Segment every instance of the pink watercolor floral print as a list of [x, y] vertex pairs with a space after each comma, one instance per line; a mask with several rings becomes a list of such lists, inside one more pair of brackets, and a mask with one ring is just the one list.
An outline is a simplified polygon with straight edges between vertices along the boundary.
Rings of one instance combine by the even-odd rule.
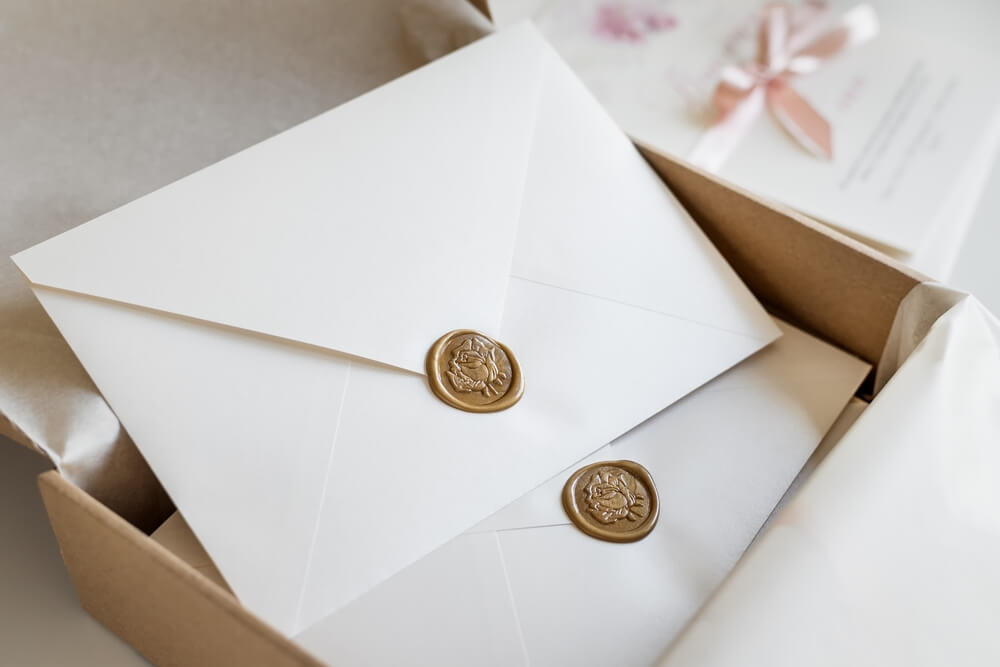
[[660, 8], [645, 4], [620, 0], [599, 4], [594, 17], [593, 26], [593, 33], [603, 39], [619, 42], [641, 42], [649, 34], [671, 29], [677, 26], [677, 20], [673, 15]]

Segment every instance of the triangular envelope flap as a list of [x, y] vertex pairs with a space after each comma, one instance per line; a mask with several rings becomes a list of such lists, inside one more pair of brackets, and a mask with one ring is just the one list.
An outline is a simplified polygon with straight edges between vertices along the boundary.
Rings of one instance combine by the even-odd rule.
[[[761, 448], [756, 457], [789, 455], [793, 461], [816, 445], [832, 424], [847, 399], [868, 373], [870, 366], [859, 359], [782, 321], [774, 321], [784, 336], [774, 343], [663, 411], [476, 525], [470, 532], [526, 529], [571, 523], [561, 505], [561, 488], [569, 474], [579, 467], [603, 460], [631, 459], [650, 467], [672, 467], [675, 462], [684, 460], [686, 471], [703, 468], [708, 476], [724, 474], [727, 462], [715, 456], [721, 444], [742, 438], [753, 449], [753, 435], [763, 438], [777, 421], [784, 424], [782, 434], [770, 441], [785, 439], [785, 445], [772, 450]], [[728, 409], [743, 408], [721, 420], [715, 418]], [[699, 484], [705, 477], [694, 475], [691, 484]], [[749, 418], [755, 408], [762, 408], [757, 417]], [[776, 462], [761, 458], [762, 465]]]
[[524, 26], [477, 43], [264, 142], [16, 256], [15, 261], [31, 282], [320, 346], [422, 373], [427, 348], [442, 333], [459, 328], [498, 331], [509, 274], [546, 46], [534, 28]]
[[544, 80], [512, 272], [514, 276], [589, 294], [762, 339], [772, 339], [776, 331], [763, 309], [684, 209], [619, 128], [554, 51], [550, 52]]
[[328, 353], [106, 301], [38, 287], [36, 295], [101, 390], [241, 602], [279, 630], [292, 631], [323, 493], [323, 481], [336, 433], [336, 415], [347, 385], [350, 362]]

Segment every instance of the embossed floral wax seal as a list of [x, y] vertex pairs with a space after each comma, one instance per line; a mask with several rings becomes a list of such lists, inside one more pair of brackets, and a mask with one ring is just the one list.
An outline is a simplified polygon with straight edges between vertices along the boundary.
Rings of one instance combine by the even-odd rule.
[[457, 330], [446, 334], [436, 341], [428, 354], [426, 367], [430, 385], [435, 394], [446, 403], [456, 408], [472, 412], [491, 412], [503, 410], [512, 406], [519, 401], [523, 393], [523, 381], [517, 360], [506, 346], [478, 332], [470, 330]]
[[615, 542], [630, 542], [640, 540], [651, 532], [658, 519], [658, 497], [652, 478], [646, 469], [634, 461], [621, 460], [595, 463], [577, 470], [567, 481], [563, 490], [563, 506], [573, 523], [586, 534], [599, 539]]

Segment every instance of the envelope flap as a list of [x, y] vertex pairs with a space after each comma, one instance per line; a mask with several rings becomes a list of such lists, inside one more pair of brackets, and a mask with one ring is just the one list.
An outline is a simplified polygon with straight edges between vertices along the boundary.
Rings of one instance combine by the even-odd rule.
[[[467, 327], [495, 333], [499, 325], [508, 281], [545, 52], [542, 40], [522, 40], [505, 58], [495, 58], [478, 44], [407, 76], [16, 256], [15, 261], [31, 282], [340, 351], [421, 373], [428, 345], [446, 331]], [[500, 39], [516, 39], [516, 30]]]
[[[724, 477], [730, 470], [745, 469], [749, 460], [765, 468], [782, 465], [782, 457], [793, 457], [817, 445], [843, 407], [872, 368], [867, 363], [783, 321], [775, 320], [783, 335], [781, 339], [643, 423], [479, 523], [469, 533], [528, 529], [572, 523], [561, 505], [561, 487], [575, 469], [601, 461], [625, 459], [638, 461], [651, 469], [681, 468], [684, 472], [678, 476], [689, 482], [676, 480], [663, 492], [666, 497], [683, 485], [686, 493], [695, 497], [706, 479]], [[782, 423], [781, 434], [774, 434], [774, 423]], [[719, 451], [728, 450], [727, 458], [719, 458]], [[727, 444], [743, 441], [742, 447]], [[726, 419], [715, 418], [725, 413]], [[758, 447], [758, 441], [768, 445]]]

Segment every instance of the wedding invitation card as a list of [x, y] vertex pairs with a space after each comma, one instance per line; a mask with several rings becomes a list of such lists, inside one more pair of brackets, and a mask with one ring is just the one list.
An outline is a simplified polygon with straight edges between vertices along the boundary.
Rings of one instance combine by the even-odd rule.
[[[549, 2], [534, 17], [543, 32], [631, 136], [665, 152], [687, 158], [756, 193], [778, 201], [861, 238], [906, 254], [919, 251], [936, 224], [957, 224], [943, 212], [950, 194], [970, 177], [966, 165], [986, 143], [996, 144], [1000, 90], [995, 84], [996, 61], [981, 54], [965, 53], [958, 44], [937, 44], [903, 26], [881, 23], [873, 8], [841, 2], [778, 5], [783, 24], [769, 23], [768, 5], [757, 0], [707, 2], [696, 0], [574, 0]], [[729, 134], [706, 150], [705, 137], [724, 114], [712, 100], [721, 76], [746, 77], [745, 86], [759, 93], [755, 108], [740, 107], [731, 113], [746, 115], [744, 132]], [[805, 114], [807, 120], [828, 126], [829, 151], [809, 150], [812, 137], [796, 137], [801, 129], [788, 119]], [[822, 41], [846, 25], [842, 44]]]

